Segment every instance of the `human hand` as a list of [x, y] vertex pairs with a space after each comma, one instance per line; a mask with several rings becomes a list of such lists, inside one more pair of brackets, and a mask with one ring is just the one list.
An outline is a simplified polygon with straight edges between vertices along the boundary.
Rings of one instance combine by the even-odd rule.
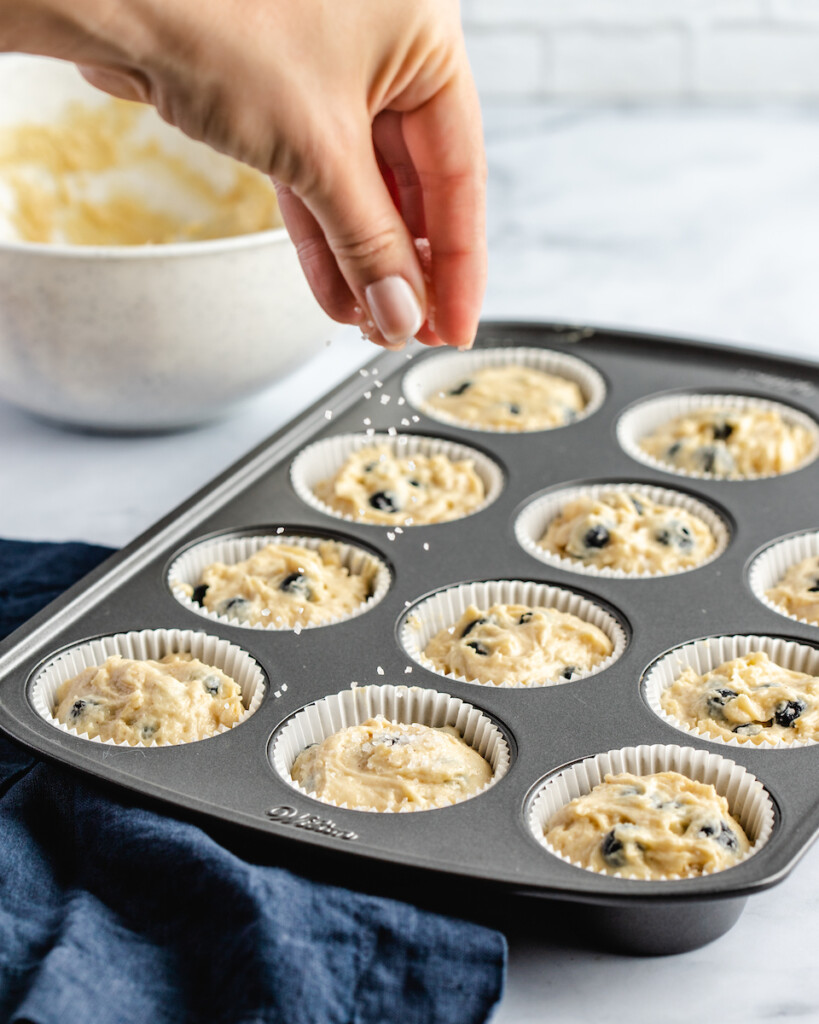
[[89, 82], [115, 95], [154, 104], [163, 118], [188, 134], [269, 174], [276, 182], [282, 214], [314, 294], [331, 318], [358, 325], [375, 343], [392, 346], [412, 336], [429, 345], [469, 346], [474, 338], [486, 276], [484, 221], [485, 169], [479, 109], [461, 35], [458, 0], [136, 0], [23, 0], [31, 24], [18, 26], [10, 47], [1, 35], [0, 45], [75, 61]]

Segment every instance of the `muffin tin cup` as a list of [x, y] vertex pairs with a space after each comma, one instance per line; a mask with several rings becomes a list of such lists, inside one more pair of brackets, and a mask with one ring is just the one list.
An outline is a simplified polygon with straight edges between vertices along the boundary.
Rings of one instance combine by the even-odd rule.
[[777, 604], [766, 595], [766, 591], [775, 587], [792, 566], [808, 558], [819, 558], [819, 531], [811, 531], [800, 535], [783, 539], [767, 547], [755, 558], [750, 567], [748, 575], [748, 582], [755, 596], [765, 605], [778, 614], [816, 628], [817, 623], [791, 613], [782, 605]]
[[[361, 724], [371, 718], [381, 716], [390, 721], [406, 724], [417, 723], [431, 727], [454, 726], [467, 743], [483, 756], [492, 768], [493, 776], [486, 786], [466, 799], [475, 799], [500, 780], [508, 770], [510, 762], [510, 750], [502, 731], [488, 716], [472, 705], [460, 699], [432, 689], [388, 685], [353, 686], [348, 690], [321, 699], [300, 710], [283, 725], [274, 736], [269, 747], [269, 759], [278, 776], [296, 791], [332, 806], [348, 806], [309, 792], [291, 778], [291, 769], [298, 755], [309, 746], [320, 742], [342, 729]], [[394, 811], [381, 811], [371, 807], [355, 807], [349, 809], [373, 813], [419, 813], [410, 808]]]
[[[251, 629], [295, 631], [326, 626], [353, 618], [370, 610], [383, 599], [391, 584], [391, 574], [387, 565], [373, 554], [357, 546], [338, 541], [334, 538], [285, 534], [283, 529], [275, 534], [256, 535], [230, 534], [200, 542], [189, 547], [174, 559], [168, 571], [167, 581], [173, 595], [182, 605], [205, 618], [224, 624]], [[374, 570], [373, 591], [370, 597], [345, 615], [328, 617], [320, 622], [304, 624], [300, 626], [279, 626], [273, 620], [250, 624], [208, 610], [184, 594], [183, 585], [197, 586], [206, 567], [216, 562], [232, 565], [247, 559], [268, 545], [294, 545], [316, 552], [325, 541], [334, 544], [339, 551], [342, 563], [352, 576]]]
[[[560, 770], [538, 786], [530, 801], [526, 818], [528, 827], [534, 837], [550, 854], [578, 868], [597, 874], [608, 874], [572, 861], [548, 843], [544, 833], [555, 814], [569, 802], [588, 793], [597, 785], [605, 781], [605, 775], [625, 772], [641, 775], [673, 771], [699, 782], [713, 785], [718, 794], [726, 798], [731, 813], [741, 824], [751, 844], [750, 851], [737, 863], [741, 863], [764, 848], [772, 835], [775, 819], [773, 802], [761, 782], [745, 768], [718, 754], [690, 747], [658, 744], [624, 748], [586, 758]], [[649, 880], [625, 878], [618, 872], [610, 876], [636, 884]], [[682, 881], [680, 876], [668, 875], [650, 881]]]
[[650, 667], [643, 680], [643, 692], [648, 705], [656, 715], [678, 730], [708, 741], [730, 747], [749, 747], [762, 750], [784, 750], [817, 745], [815, 740], [795, 740], [790, 743], [765, 738], [764, 732], [757, 737], [734, 737], [727, 739], [714, 735], [699, 727], [691, 727], [664, 711], [660, 703], [663, 692], [672, 685], [685, 669], [690, 668], [700, 675], [710, 672], [721, 664], [755, 651], [763, 651], [776, 663], [788, 669], [812, 675], [819, 675], [819, 650], [806, 644], [768, 636], [744, 635], [727, 635], [697, 640], [674, 649], [663, 656]]
[[584, 361], [564, 353], [528, 347], [471, 350], [466, 353], [441, 354], [435, 360], [415, 365], [404, 377], [403, 390], [408, 401], [417, 409], [429, 417], [463, 429], [495, 433], [530, 433], [554, 429], [571, 424], [561, 424], [554, 427], [537, 427], [521, 431], [508, 428], [478, 425], [466, 422], [428, 404], [427, 398], [434, 393], [448, 390], [476, 371], [491, 367], [518, 365], [568, 379], [578, 385], [586, 403], [573, 422], [586, 418], [598, 410], [606, 398], [606, 385], [600, 373]]
[[[811, 463], [819, 454], [819, 425], [809, 416], [791, 406], [770, 400], [735, 394], [684, 393], [660, 396], [642, 401], [621, 415], [616, 426], [617, 440], [625, 452], [636, 461], [660, 470], [684, 477], [734, 483], [755, 479], [766, 479], [783, 476], [801, 469]], [[737, 477], [725, 477], [718, 474], [683, 469], [671, 463], [654, 458], [640, 447], [640, 441], [671, 420], [708, 408], [715, 408], [740, 411], [757, 410], [764, 412], [777, 411], [785, 423], [804, 427], [812, 435], [813, 445], [810, 454], [798, 465], [783, 473], [759, 474]]]
[[[530, 502], [519, 515], [515, 523], [515, 535], [520, 545], [533, 557], [556, 568], [585, 575], [617, 579], [645, 579], [658, 578], [693, 571], [712, 562], [724, 552], [730, 539], [728, 524], [712, 507], [684, 492], [647, 484], [599, 483], [552, 491]], [[625, 493], [644, 497], [650, 501], [687, 511], [702, 520], [710, 530], [716, 542], [712, 553], [696, 565], [666, 572], [628, 572], [608, 567], [598, 567], [553, 553], [541, 546], [540, 541], [550, 524], [570, 501], [582, 497], [596, 499], [612, 493]]]
[[[348, 457], [364, 448], [380, 445], [385, 445], [399, 457], [444, 455], [453, 461], [471, 459], [475, 471], [483, 483], [485, 495], [483, 502], [462, 517], [454, 517], [444, 522], [451, 523], [475, 514], [493, 502], [501, 492], [503, 485], [503, 474], [499, 466], [485, 454], [463, 444], [419, 435], [374, 433], [370, 434], [348, 434], [329, 437], [314, 443], [302, 450], [291, 465], [291, 482], [297, 494], [306, 504], [323, 513], [348, 522], [355, 522], [380, 529], [391, 529], [389, 525], [362, 521], [333, 509], [316, 496], [314, 489], [318, 484], [333, 477]], [[432, 525], [427, 523], [412, 524], [399, 522], [395, 524], [404, 529], [414, 526]]]
[[[551, 585], [519, 580], [491, 580], [463, 584], [445, 589], [421, 601], [409, 610], [400, 627], [400, 642], [409, 656], [422, 667], [442, 677], [489, 688], [529, 689], [569, 684], [604, 671], [622, 655], [627, 643], [625, 630], [615, 617], [593, 601], [571, 591]], [[452, 627], [471, 604], [483, 609], [498, 603], [527, 605], [531, 607], [544, 607], [571, 614], [601, 629], [613, 643], [613, 652], [575, 680], [555, 679], [526, 684], [514, 681], [505, 681], [499, 684], [485, 683], [453, 673], [442, 672], [423, 654], [427, 644], [440, 631]]]
[[190, 630], [159, 629], [129, 632], [102, 637], [73, 646], [57, 654], [36, 671], [29, 685], [29, 700], [39, 715], [58, 730], [94, 743], [123, 747], [151, 748], [176, 744], [118, 742], [89, 736], [59, 721], [53, 714], [56, 702], [56, 692], [60, 685], [90, 666], [100, 665], [113, 655], [136, 660], [157, 660], [173, 652], [187, 652], [204, 663], [221, 670], [239, 685], [245, 711], [233, 726], [219, 726], [214, 735], [230, 731], [245, 722], [260, 706], [266, 689], [264, 674], [255, 660], [240, 648], [223, 639]]

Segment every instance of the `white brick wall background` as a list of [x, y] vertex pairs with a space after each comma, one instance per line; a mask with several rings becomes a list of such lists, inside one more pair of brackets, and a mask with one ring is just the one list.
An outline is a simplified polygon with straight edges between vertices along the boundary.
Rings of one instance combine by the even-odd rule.
[[462, 13], [470, 59], [482, 98], [613, 100], [742, 101], [774, 100], [811, 101], [819, 99], [819, 0], [462, 0]]

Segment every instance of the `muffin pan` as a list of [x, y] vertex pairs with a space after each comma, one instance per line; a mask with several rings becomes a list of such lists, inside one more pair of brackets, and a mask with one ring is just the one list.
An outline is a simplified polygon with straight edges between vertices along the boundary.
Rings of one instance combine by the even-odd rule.
[[[629, 455], [628, 414], [650, 400], [678, 395], [726, 395], [776, 401], [814, 425], [819, 414], [819, 365], [706, 344], [632, 333], [547, 324], [483, 324], [474, 350], [500, 359], [503, 350], [537, 350], [579, 360], [602, 385], [593, 410], [562, 428], [520, 433], [476, 430], [426, 416], [417, 397], [420, 382], [434, 378], [435, 360], [451, 360], [453, 354], [416, 347], [410, 352], [385, 352], [44, 610], [0, 646], [0, 727], [41, 755], [234, 830], [258, 844], [337, 867], [336, 882], [368, 885], [373, 872], [396, 877], [395, 896], [409, 895], [403, 879], [418, 876], [422, 888], [561, 901], [588, 930], [588, 940], [626, 952], [665, 953], [697, 947], [725, 931], [736, 920], [747, 896], [783, 880], [819, 830], [819, 743], [783, 749], [726, 744], [680, 730], [654, 712], [642, 682], [652, 667], [673, 650], [713, 637], [758, 636], [819, 649], [819, 627], [788, 618], [757, 597], [748, 579], [754, 559], [780, 541], [818, 530], [819, 460], [780, 477], [746, 480], [687, 478]], [[633, 749], [649, 764], [673, 747], [675, 764], [722, 765], [720, 778], [748, 778], [764, 811], [764, 843], [738, 865], [720, 873], [684, 880], [634, 881], [585, 871], [549, 852], [530, 830], [543, 790], [575, 764]], [[505, 768], [492, 786], [463, 803], [415, 814], [368, 813], [319, 803], [280, 775], [302, 722], [325, 724], [319, 703], [327, 701], [341, 717], [368, 702], [366, 687], [386, 687], [397, 707], [426, 706], [415, 686], [435, 694], [442, 708], [470, 707], [488, 724]], [[75, 648], [110, 647], [112, 637], [161, 631], [167, 646], [201, 633], [243, 651], [261, 673], [250, 714], [233, 728], [202, 743], [134, 749], [91, 741], [56, 726], [43, 709], [43, 669]], [[616, 655], [600, 671], [556, 685], [494, 687], [434, 673], [406, 643], [406, 621], [415, 606], [446, 613], [436, 595], [485, 582], [493, 593], [506, 582], [597, 612], [621, 634]], [[188, 551], [275, 536], [333, 539], [376, 558], [383, 567], [378, 595], [354, 616], [313, 630], [248, 628], [200, 610], [173, 593]], [[672, 490], [705, 507], [724, 532], [717, 557], [689, 572], [648, 577], [583, 572], [534, 557], [515, 528], [528, 508], [550, 509], [550, 497], [574, 488], [631, 486]], [[478, 511], [458, 521], [394, 529], [339, 519], [306, 494], [318, 465], [381, 435], [390, 443], [478, 454], [491, 496]], [[450, 913], [462, 904], [443, 897], [438, 908]]]

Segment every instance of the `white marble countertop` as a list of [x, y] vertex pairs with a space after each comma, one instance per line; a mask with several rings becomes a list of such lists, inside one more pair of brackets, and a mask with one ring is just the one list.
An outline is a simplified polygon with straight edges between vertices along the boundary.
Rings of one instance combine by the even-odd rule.
[[[490, 170], [490, 281], [484, 314], [495, 319], [539, 318], [632, 327], [707, 337], [817, 359], [816, 283], [819, 278], [819, 202], [819, 111], [769, 108], [755, 110], [543, 108], [496, 105], [485, 110]], [[713, 1017], [722, 1024], [777, 1020], [819, 1021], [819, 994], [813, 973], [819, 938], [819, 852], [813, 849], [784, 883], [751, 899], [738, 924], [718, 942], [689, 954], [646, 961], [564, 948], [544, 917], [541, 940], [513, 928], [507, 992], [493, 1024], [609, 1024], [672, 1024]], [[352, 332], [341, 330], [310, 364], [247, 405], [233, 418], [199, 430], [165, 436], [109, 437], [60, 430], [0, 402], [0, 536], [125, 544], [370, 357], [374, 351]]]

